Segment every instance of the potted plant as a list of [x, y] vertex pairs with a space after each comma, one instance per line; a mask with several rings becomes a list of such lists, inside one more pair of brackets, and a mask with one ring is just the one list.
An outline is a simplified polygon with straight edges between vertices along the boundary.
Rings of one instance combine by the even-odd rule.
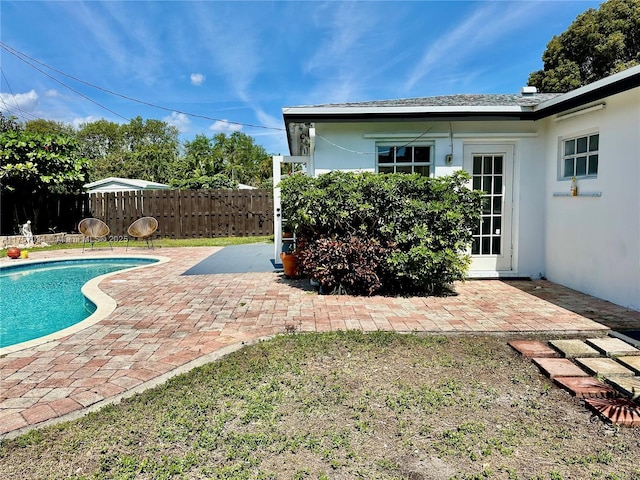
[[290, 251], [286, 252], [281, 252], [280, 257], [283, 267], [285, 276], [292, 278], [297, 278], [299, 275], [299, 267], [298, 260], [294, 252]]

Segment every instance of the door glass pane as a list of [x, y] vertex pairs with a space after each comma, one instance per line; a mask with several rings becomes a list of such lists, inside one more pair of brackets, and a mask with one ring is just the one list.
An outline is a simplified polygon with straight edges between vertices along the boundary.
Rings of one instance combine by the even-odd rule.
[[501, 156], [496, 156], [494, 159], [494, 174], [502, 174], [503, 162], [503, 157]]
[[491, 194], [492, 192], [492, 177], [490, 176], [486, 175], [484, 176], [483, 177], [483, 191], [487, 193], [487, 194]]
[[566, 158], [564, 162], [564, 176], [565, 178], [572, 177], [574, 174], [574, 162], [573, 158]]
[[480, 176], [474, 176], [473, 179], [473, 189], [476, 190], [480, 190], [481, 188], [481, 183], [482, 177]]
[[576, 153], [583, 153], [587, 152], [587, 137], [582, 137], [577, 139], [577, 149]]
[[482, 173], [482, 157], [480, 156], [474, 156], [473, 159], [473, 175], [477, 175]]
[[577, 157], [576, 160], [576, 175], [578, 176], [582, 176], [586, 175], [587, 167], [586, 169], [587, 157], [582, 156], [584, 157]]
[[486, 155], [483, 159], [483, 173], [487, 174], [491, 174], [492, 172], [492, 163], [493, 157], [487, 156]]
[[412, 166], [408, 165], [404, 166], [397, 166], [396, 169], [396, 173], [412, 173]]
[[598, 155], [591, 155], [590, 157], [589, 155], [588, 174], [591, 175], [596, 175], [598, 171]]
[[477, 237], [476, 237], [474, 238], [473, 239], [472, 247], [471, 251], [472, 255], [478, 255], [480, 252], [480, 239]]
[[600, 150], [599, 149], [599, 135], [597, 134], [589, 137], [589, 151], [591, 152]]
[[494, 184], [493, 193], [496, 194], [502, 194], [502, 177], [497, 175], [494, 179]]
[[571, 155], [575, 154], [575, 140], [571, 139], [573, 140], [568, 140], [564, 142], [564, 155]]
[[499, 237], [493, 237], [492, 254], [495, 255], [500, 255], [501, 253], [501, 238]]
[[493, 233], [496, 234], [501, 234], [501, 217], [494, 217], [493, 228]]
[[393, 167], [387, 166], [379, 166], [378, 168], [378, 172], [381, 173], [393, 173]]
[[481, 254], [491, 254], [491, 238], [489, 237], [482, 237], [481, 242]]
[[483, 217], [482, 220], [481, 234], [486, 235], [491, 233], [491, 217], [487, 216], [488, 217]]
[[493, 214], [501, 214], [502, 212], [502, 198], [503, 197], [499, 196], [493, 198]]
[[491, 201], [490, 197], [484, 197], [481, 199], [482, 203], [482, 213], [485, 214], [490, 214], [491, 212]]

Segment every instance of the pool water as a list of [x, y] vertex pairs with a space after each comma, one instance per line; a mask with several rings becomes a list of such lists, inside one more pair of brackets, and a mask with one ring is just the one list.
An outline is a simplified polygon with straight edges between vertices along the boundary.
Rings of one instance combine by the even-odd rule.
[[122, 258], [90, 259], [40, 262], [0, 268], [0, 348], [39, 338], [71, 326], [85, 319], [95, 311], [96, 306], [82, 294], [81, 289], [84, 284], [93, 278], [108, 273], [132, 267], [155, 263], [156, 259]]

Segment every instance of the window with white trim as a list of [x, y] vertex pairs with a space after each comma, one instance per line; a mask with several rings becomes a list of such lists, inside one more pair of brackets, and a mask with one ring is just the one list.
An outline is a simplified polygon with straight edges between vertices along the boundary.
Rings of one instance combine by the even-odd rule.
[[596, 177], [598, 172], [599, 142], [599, 133], [595, 133], [587, 135], [579, 136], [562, 140], [561, 177], [565, 179], [587, 177]]
[[426, 176], [430, 176], [432, 149], [431, 145], [420, 145], [400, 146], [392, 144], [377, 144], [377, 169], [378, 173], [416, 173]]

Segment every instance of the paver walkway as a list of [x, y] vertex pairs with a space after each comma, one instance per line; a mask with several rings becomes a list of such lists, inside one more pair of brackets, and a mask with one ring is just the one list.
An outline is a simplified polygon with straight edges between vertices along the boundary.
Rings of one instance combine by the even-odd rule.
[[[293, 331], [323, 331], [345, 329], [435, 332], [586, 332], [605, 333], [610, 328], [640, 329], [640, 314], [544, 281], [471, 281], [456, 286], [457, 296], [400, 298], [376, 297], [320, 296], [303, 280], [290, 281], [277, 273], [258, 273], [185, 276], [181, 274], [217, 250], [209, 247], [191, 248], [129, 249], [129, 254], [158, 255], [171, 258], [170, 262], [112, 276], [100, 282], [100, 288], [117, 302], [117, 308], [103, 320], [76, 333], [33, 347], [7, 354], [0, 359], [0, 437], [12, 437], [33, 427], [77, 416], [164, 381], [171, 376], [212, 360], [233, 349], [267, 336]], [[30, 253], [31, 259], [64, 258], [81, 255], [77, 249]], [[87, 251], [84, 256], [121, 254], [125, 249]]]

